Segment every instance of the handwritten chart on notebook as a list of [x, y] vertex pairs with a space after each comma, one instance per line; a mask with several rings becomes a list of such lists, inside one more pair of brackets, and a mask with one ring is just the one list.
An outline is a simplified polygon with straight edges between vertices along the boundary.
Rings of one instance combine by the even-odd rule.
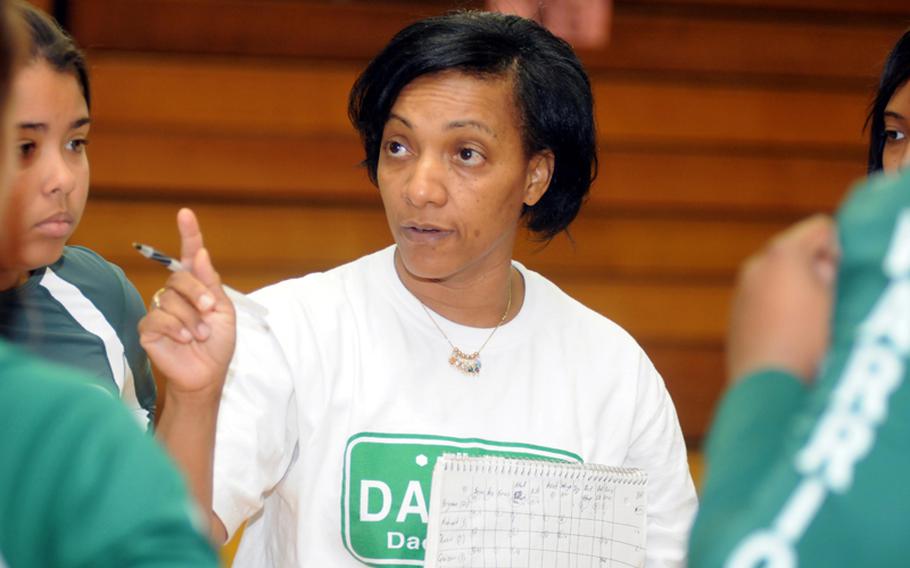
[[639, 470], [582, 464], [514, 459], [487, 456], [475, 457], [444, 455], [436, 462], [431, 489], [425, 567], [430, 568], [533, 568], [537, 567], [578, 568], [638, 567], [644, 565], [646, 525], [646, 475]]

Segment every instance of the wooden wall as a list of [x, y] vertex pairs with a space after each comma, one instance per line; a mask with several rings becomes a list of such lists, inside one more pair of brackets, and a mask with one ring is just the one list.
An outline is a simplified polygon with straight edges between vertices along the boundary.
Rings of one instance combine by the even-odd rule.
[[[722, 385], [723, 340], [729, 299], [737, 265], [770, 235], [801, 216], [819, 210], [831, 211], [853, 179], [864, 172], [863, 121], [882, 58], [910, 20], [910, 4], [881, 0], [615, 0], [611, 46], [582, 54], [595, 87], [602, 167], [589, 202], [572, 229], [574, 244], [562, 236], [545, 248], [523, 242], [517, 256], [587, 304], [616, 320], [640, 340], [667, 381], [690, 444], [699, 445]], [[346, 93], [358, 71], [396, 30], [419, 16], [441, 13], [456, 3], [439, 1], [139, 0], [57, 0], [56, 9], [89, 54], [94, 85], [91, 201], [76, 238], [122, 266], [147, 298], [165, 280], [165, 272], [132, 252], [131, 241], [143, 241], [175, 253], [178, 247], [173, 218], [178, 206], [192, 205], [201, 216], [208, 243], [226, 282], [247, 291], [282, 278], [328, 268], [391, 243], [378, 196], [357, 165], [362, 151], [345, 115]]]

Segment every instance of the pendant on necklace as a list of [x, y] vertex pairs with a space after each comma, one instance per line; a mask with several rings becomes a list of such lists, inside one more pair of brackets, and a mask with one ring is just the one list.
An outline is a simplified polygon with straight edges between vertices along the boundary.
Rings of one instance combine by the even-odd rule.
[[481, 369], [481, 362], [479, 358], [479, 352], [475, 352], [470, 355], [466, 354], [456, 347], [453, 346], [452, 352], [449, 358], [449, 364], [467, 375], [474, 376], [478, 375]]

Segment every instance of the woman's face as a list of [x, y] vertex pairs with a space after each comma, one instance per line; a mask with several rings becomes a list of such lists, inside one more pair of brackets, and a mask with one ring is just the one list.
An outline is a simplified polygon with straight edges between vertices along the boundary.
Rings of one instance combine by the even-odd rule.
[[897, 89], [888, 103], [884, 112], [885, 132], [885, 141], [882, 159], [884, 172], [892, 173], [910, 165], [910, 140], [906, 137], [910, 136], [910, 82], [906, 82]]
[[16, 268], [25, 271], [51, 264], [60, 258], [64, 245], [79, 223], [87, 200], [89, 179], [89, 166], [85, 148], [89, 131], [89, 112], [76, 77], [69, 73], [58, 72], [43, 61], [37, 61], [21, 69], [14, 78], [13, 89], [17, 103], [11, 116], [15, 134], [18, 168], [13, 177], [11, 192], [17, 214], [9, 222], [17, 232], [19, 251]]
[[535, 204], [547, 189], [553, 166], [552, 153], [544, 152], [528, 157], [524, 151], [517, 107], [510, 77], [482, 79], [457, 72], [445, 72], [417, 78], [402, 90], [393, 106], [384, 130], [378, 165], [378, 183], [390, 228], [396, 242], [403, 267], [410, 275], [423, 279], [468, 281], [472, 278], [480, 278], [491, 269], [510, 262], [522, 206]]

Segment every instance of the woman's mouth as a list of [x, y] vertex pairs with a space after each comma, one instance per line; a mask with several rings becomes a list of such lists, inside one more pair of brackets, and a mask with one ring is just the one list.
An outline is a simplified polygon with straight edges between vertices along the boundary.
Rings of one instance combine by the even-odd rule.
[[65, 238], [69, 236], [72, 231], [74, 223], [72, 215], [64, 212], [55, 214], [36, 224], [35, 227], [40, 233], [52, 238]]
[[451, 230], [444, 229], [434, 225], [418, 224], [407, 224], [402, 227], [402, 232], [404, 237], [409, 240], [416, 243], [429, 243], [436, 242], [452, 234]]

